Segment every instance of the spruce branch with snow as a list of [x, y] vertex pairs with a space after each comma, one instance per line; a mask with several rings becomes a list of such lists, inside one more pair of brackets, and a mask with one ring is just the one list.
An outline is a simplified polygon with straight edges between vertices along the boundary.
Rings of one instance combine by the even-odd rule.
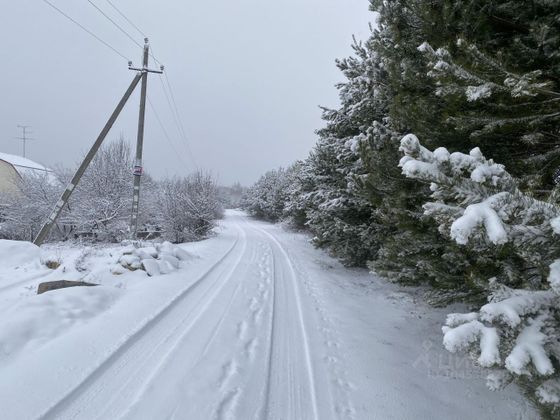
[[[527, 184], [540, 189], [551, 189], [553, 185], [553, 173], [560, 164], [560, 150], [557, 146], [558, 133], [560, 92], [558, 66], [555, 62], [557, 53], [551, 48], [539, 48], [537, 44], [548, 41], [558, 44], [558, 38], [555, 31], [540, 34], [530, 32], [497, 49], [485, 42], [462, 37], [435, 48], [428, 42], [424, 42], [417, 47], [427, 61], [428, 70], [427, 75], [435, 80], [435, 93], [448, 104], [448, 123], [458, 133], [469, 137], [471, 144], [482, 146], [492, 156], [499, 159]], [[538, 25], [538, 16], [532, 16], [533, 21], [527, 23]], [[541, 5], [543, 15], [550, 6]], [[510, 147], [517, 147], [519, 152], [511, 153]]]
[[399, 164], [404, 175], [430, 184], [432, 200], [424, 205], [425, 213], [438, 221], [440, 231], [446, 232], [451, 239], [480, 253], [496, 248], [508, 246], [508, 253], [514, 253], [529, 269], [521, 273], [527, 276], [515, 289], [506, 285], [507, 273], [490, 280], [488, 285], [489, 295], [488, 302], [475, 313], [449, 315], [444, 328], [444, 346], [451, 352], [475, 349], [480, 366], [505, 369], [508, 374], [529, 378], [541, 403], [555, 404], [559, 410], [560, 394], [556, 393], [560, 379], [557, 372], [557, 361], [560, 354], [560, 246], [558, 242], [560, 231], [560, 208], [554, 203], [539, 200], [520, 191], [517, 180], [510, 175], [503, 166], [485, 158], [477, 147], [468, 154], [450, 153], [444, 147], [431, 151], [422, 146], [416, 136], [409, 134], [402, 139], [400, 150], [405, 154]]

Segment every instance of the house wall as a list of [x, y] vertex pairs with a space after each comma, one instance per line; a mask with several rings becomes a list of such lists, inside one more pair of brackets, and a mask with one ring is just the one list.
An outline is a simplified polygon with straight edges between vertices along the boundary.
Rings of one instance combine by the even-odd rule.
[[17, 172], [14, 167], [10, 164], [0, 159], [0, 194], [7, 193], [12, 193], [17, 192], [17, 188], [16, 183], [19, 176]]

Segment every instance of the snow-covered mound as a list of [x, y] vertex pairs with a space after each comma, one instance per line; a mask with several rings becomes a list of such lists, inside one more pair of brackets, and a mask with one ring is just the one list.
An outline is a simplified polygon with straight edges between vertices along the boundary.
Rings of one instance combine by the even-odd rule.
[[117, 263], [111, 270], [113, 274], [122, 274], [129, 270], [133, 271], [138, 269], [143, 270], [150, 276], [154, 276], [162, 274], [168, 274], [175, 271], [181, 267], [181, 263], [195, 257], [180, 247], [169, 242], [151, 244], [147, 246], [139, 246], [136, 244], [131, 244], [124, 249]]
[[30, 242], [7, 240], [0, 240], [0, 267], [5, 268], [14, 268], [26, 264], [40, 264], [40, 252], [39, 247]]
[[108, 309], [124, 291], [113, 287], [95, 286], [97, 287], [75, 287], [63, 289], [34, 296], [23, 300], [0, 312], [0, 365], [5, 358], [14, 354], [27, 345], [31, 344], [37, 346], [50, 340], [68, 330], [72, 325], [83, 323], [87, 320]]

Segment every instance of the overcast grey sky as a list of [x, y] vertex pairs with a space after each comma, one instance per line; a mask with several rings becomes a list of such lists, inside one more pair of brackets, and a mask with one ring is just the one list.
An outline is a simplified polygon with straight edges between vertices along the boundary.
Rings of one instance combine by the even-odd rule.
[[[334, 84], [343, 80], [333, 60], [351, 54], [351, 35], [363, 40], [369, 35], [368, 23], [373, 19], [366, 0], [166, 0], [111, 0], [148, 36], [155, 56], [165, 64], [179, 110], [197, 166], [212, 171], [224, 185], [239, 181], [247, 186], [265, 171], [305, 157], [315, 142], [314, 130], [322, 126], [318, 105], [337, 106], [338, 98]], [[0, 80], [0, 151], [21, 155], [21, 143], [12, 138], [20, 135], [17, 124], [30, 124], [36, 140], [28, 143], [28, 157], [51, 166], [59, 163], [73, 167], [89, 148], [133, 77], [126, 61], [79, 29], [40, 0], [19, 0], [4, 3], [0, 19], [2, 76]], [[147, 93], [170, 135], [173, 146], [166, 140], [151, 109], [147, 108], [144, 163], [146, 170], [156, 176], [183, 175], [194, 169], [195, 165], [177, 131], [158, 76], [150, 75]], [[122, 34], [85, 0], [49, 0], [94, 32], [136, 63], [140, 62], [141, 50]], [[107, 140], [114, 140], [121, 132], [131, 143], [135, 142], [139, 92], [131, 98]], [[106, 0], [93, 0], [140, 42], [142, 38], [110, 6]]]

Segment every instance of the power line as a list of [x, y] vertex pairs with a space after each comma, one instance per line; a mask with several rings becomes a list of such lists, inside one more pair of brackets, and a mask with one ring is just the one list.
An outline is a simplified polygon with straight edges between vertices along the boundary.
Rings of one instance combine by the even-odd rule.
[[[166, 88], [165, 84], [160, 74], [160, 81], [169, 107], [180, 137], [183, 139], [183, 143], [191, 160], [196, 168], [198, 168], [194, 154], [191, 149], [189, 143], [190, 143], [182, 122], [176, 101], [173, 93], [173, 89], [171, 85], [166, 71], [164, 74], [165, 78], [168, 88]], [[161, 63], [152, 53], [151, 56], [153, 60], [161, 65]]]
[[[186, 149], [195, 167], [197, 167], [195, 158], [189, 144], [183, 124], [181, 120], [177, 105], [171, 84], [166, 73], [165, 80], [169, 90], [169, 94], [162, 79], [160, 78], [165, 95], [180, 136], [183, 138]], [[58, 12], [92, 36], [100, 42], [111, 49], [120, 56], [128, 61], [129, 59], [109, 44], [96, 35], [60, 9], [47, 0], [42, 0]], [[128, 32], [91, 0], [87, 0], [91, 5], [136, 45], [143, 48]], [[137, 27], [128, 17], [109, 0], [105, 0], [118, 13], [134, 28], [143, 36], [145, 36], [144, 32]], [[169, 136], [162, 123], [156, 110], [150, 102], [151, 107], [170, 144], [172, 144]], [[155, 62], [161, 65], [161, 62], [155, 57], [153, 53], [149, 54]]]
[[[181, 133], [184, 140], [189, 153], [194, 162], [194, 156], [191, 149], [190, 149], [188, 136], [186, 135], [186, 131], [184, 127], [178, 107], [175, 98], [171, 84], [168, 77], [167, 72], [164, 75], [170, 94], [173, 105], [177, 118], [180, 128]], [[161, 75], [160, 78], [161, 80]], [[196, 167], [196, 162], [195, 165]]]
[[178, 120], [180, 124], [181, 130], [182, 133], [185, 138], [187, 137], [185, 132], [184, 127], [180, 118], [180, 116], [175, 98], [167, 73], [164, 74], [164, 75], [171, 97], [174, 107], [175, 111], [177, 114]]
[[182, 162], [185, 166], [189, 166], [186, 161], [183, 160], [182, 156], [175, 147], [166, 129], [159, 116], [159, 115], [150, 99], [148, 95], [147, 100], [149, 105], [154, 114], [159, 125], [162, 130], [164, 136], [170, 145], [174, 152]]
[[120, 52], [107, 42], [102, 39], [94, 33], [88, 29], [71, 17], [49, 1], [47, 0], [42, 0], [47, 4], [67, 19], [69, 20], [91, 36], [104, 45], [110, 49], [118, 55], [128, 61], [130, 61], [125, 55]]
[[108, 4], [122, 16], [143, 38], [147, 37], [143, 31], [139, 29], [137, 25], [136, 25], [118, 8], [109, 0], [106, 0]]
[[190, 157], [194, 164], [197, 168], [196, 160], [192, 151], [190, 148], [188, 140], [183, 127], [180, 120], [180, 116], [175, 102], [172, 101], [172, 94], [168, 93], [163, 80], [160, 75], [160, 81], [169, 107], [180, 137], [182, 137], [184, 141], [183, 143], [185, 146]]
[[[144, 39], [148, 38], [144, 31], [143, 31], [130, 19], [113, 3], [109, 0], [106, 0], [108, 4], [140, 34]], [[123, 33], [137, 45], [142, 47], [132, 36], [111, 18], [98, 6], [92, 2], [92, 0], [87, 1], [93, 6], [101, 13]], [[163, 65], [154, 55], [150, 50], [150, 55], [153, 59], [158, 65]]]
[[139, 47], [142, 48], [144, 46], [139, 43], [125, 30], [109, 16], [99, 7], [91, 0], [87, 0], [88, 2], [109, 21], [126, 36], [135, 44]]

